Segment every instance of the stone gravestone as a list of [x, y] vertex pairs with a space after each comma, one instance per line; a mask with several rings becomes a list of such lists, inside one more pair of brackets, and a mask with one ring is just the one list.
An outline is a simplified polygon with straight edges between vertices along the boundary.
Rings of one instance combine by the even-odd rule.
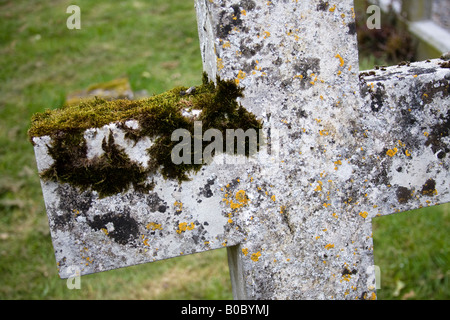
[[[359, 74], [355, 19], [352, 1], [273, 1], [197, 0], [196, 6], [203, 64], [210, 79], [229, 79], [245, 90], [238, 102], [261, 121], [265, 145], [256, 156], [244, 159], [231, 155], [224, 155], [190, 175], [191, 180], [180, 183], [172, 179], [166, 179], [158, 172], [148, 177], [153, 186], [151, 192], [134, 188], [103, 197], [93, 189], [82, 190], [57, 180], [41, 180], [59, 272], [62, 278], [72, 277], [74, 268], [86, 274], [220, 248], [227, 247], [234, 298], [239, 299], [375, 299], [376, 295], [371, 219], [375, 217], [449, 201], [449, 76], [448, 61], [440, 60], [401, 65]], [[126, 132], [139, 129], [139, 120], [129, 120], [124, 124], [114, 123], [85, 130], [82, 137], [87, 157], [94, 158], [112, 149], [107, 137], [141, 167], [145, 167], [152, 157], [145, 152], [154, 143], [147, 137], [134, 141], [126, 137]], [[57, 136], [35, 135], [33, 139], [38, 167], [41, 173], [54, 164], [52, 145]]]

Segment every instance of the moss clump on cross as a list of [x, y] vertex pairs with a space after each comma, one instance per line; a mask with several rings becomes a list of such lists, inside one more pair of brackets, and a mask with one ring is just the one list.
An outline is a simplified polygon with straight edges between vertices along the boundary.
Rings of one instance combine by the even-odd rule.
[[[126, 191], [132, 186], [135, 190], [144, 192], [152, 189], [152, 183], [148, 183], [148, 176], [159, 170], [166, 179], [175, 179], [180, 182], [188, 180], [188, 174], [199, 170], [203, 164], [187, 164], [175, 165], [171, 160], [171, 151], [177, 142], [171, 141], [172, 132], [177, 129], [185, 129], [194, 134], [194, 120], [202, 121], [202, 130], [219, 129], [224, 135], [227, 129], [261, 129], [262, 125], [253, 114], [244, 109], [236, 100], [243, 95], [242, 89], [237, 86], [234, 81], [225, 81], [218, 78], [214, 84], [204, 73], [202, 85], [189, 89], [185, 87], [178, 87], [150, 98], [135, 101], [129, 100], [106, 101], [98, 98], [83, 102], [76, 106], [67, 106], [54, 110], [49, 110], [34, 115], [28, 134], [32, 143], [34, 137], [47, 136], [52, 137], [52, 144], [49, 148], [49, 154], [55, 161], [49, 168], [41, 172], [41, 179], [68, 183], [83, 190], [95, 190], [103, 197]], [[113, 134], [104, 139], [102, 144], [103, 154], [91, 159], [87, 158], [87, 145], [83, 135], [85, 130], [91, 128], [100, 128], [111, 123], [117, 123], [119, 127], [126, 131], [125, 137], [137, 141], [144, 137], [152, 138], [153, 144], [147, 151], [151, 157], [146, 169], [136, 161], [132, 161], [121, 147], [115, 144]], [[197, 119], [182, 114], [185, 110], [202, 110]], [[136, 120], [139, 124], [138, 129], [130, 129], [124, 123], [129, 120]]]

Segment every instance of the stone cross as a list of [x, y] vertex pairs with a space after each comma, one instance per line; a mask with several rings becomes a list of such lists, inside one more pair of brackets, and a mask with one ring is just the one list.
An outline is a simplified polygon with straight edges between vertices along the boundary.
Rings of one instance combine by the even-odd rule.
[[[187, 182], [179, 183], [155, 174], [152, 178], [155, 186], [152, 192], [130, 191], [103, 198], [92, 191], [81, 192], [67, 184], [41, 180], [59, 272], [62, 279], [72, 276], [75, 268], [86, 274], [227, 247], [234, 299], [375, 299], [376, 293], [373, 260], [372, 218], [450, 201], [449, 151], [449, 63], [440, 59], [389, 67], [359, 74], [355, 19], [353, 1], [268, 0], [196, 0], [196, 8], [204, 69], [211, 78], [232, 79], [245, 91], [239, 102], [262, 121], [269, 148], [255, 161], [213, 163], [204, 167]], [[146, 163], [145, 151], [152, 143], [146, 140], [133, 143], [124, 138], [124, 130], [114, 123], [87, 130], [84, 135], [89, 153], [101, 153], [101, 141], [110, 131], [132, 159]], [[33, 137], [39, 172], [53, 164], [48, 149], [51, 137]], [[139, 125], [130, 120], [129, 127]]]

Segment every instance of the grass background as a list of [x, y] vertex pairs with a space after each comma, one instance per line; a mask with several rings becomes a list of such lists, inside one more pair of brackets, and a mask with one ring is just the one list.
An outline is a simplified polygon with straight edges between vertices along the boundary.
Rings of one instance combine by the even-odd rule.
[[[225, 249], [81, 277], [81, 290], [67, 290], [65, 279], [61, 281], [57, 275], [54, 255], [32, 147], [26, 134], [32, 114], [61, 106], [69, 92], [85, 88], [94, 83], [107, 81], [126, 75], [134, 91], [145, 89], [151, 94], [162, 92], [178, 85], [198, 85], [201, 81], [202, 68], [193, 1], [179, 0], [75, 1], [81, 9], [81, 30], [69, 30], [66, 26], [67, 14], [66, 9], [73, 1], [58, 0], [46, 1], [0, 1], [0, 300], [7, 299], [232, 299]], [[375, 262], [381, 269], [381, 289], [378, 293], [379, 299], [446, 299], [450, 298], [449, 279], [449, 205], [374, 219]], [[384, 57], [362, 56], [361, 69], [371, 68], [376, 63], [383, 62]]]

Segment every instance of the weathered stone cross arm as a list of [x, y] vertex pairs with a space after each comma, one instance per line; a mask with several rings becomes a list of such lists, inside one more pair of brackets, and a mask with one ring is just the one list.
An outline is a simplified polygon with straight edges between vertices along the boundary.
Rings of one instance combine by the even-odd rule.
[[[229, 247], [229, 261], [234, 297], [240, 299], [366, 299], [376, 298], [371, 219], [377, 216], [450, 201], [449, 178], [449, 63], [441, 59], [359, 73], [353, 5], [353, 1], [237, 1], [197, 0], [196, 5], [204, 68], [211, 79], [226, 79], [245, 89], [238, 102], [261, 121], [265, 144], [254, 157], [243, 159], [232, 155], [216, 156], [214, 162], [204, 166], [187, 181], [180, 183], [157, 172], [135, 182], [130, 189], [101, 197], [95, 186], [81, 190], [57, 178], [41, 180], [60, 275], [64, 278], [72, 276], [76, 270], [86, 274], [225, 247]], [[156, 142], [145, 135], [136, 134], [144, 124], [136, 119], [89, 128], [70, 141], [63, 140], [65, 132], [55, 135], [35, 135], [33, 139], [39, 172], [43, 172], [55, 164], [55, 140], [64, 155], [81, 155], [85, 161], [73, 167], [80, 173], [93, 158], [119, 162], [125, 155], [135, 163], [137, 172], [148, 165], [155, 155], [147, 152]], [[181, 93], [188, 108], [192, 90], [179, 89], [176, 93], [178, 104]]]

